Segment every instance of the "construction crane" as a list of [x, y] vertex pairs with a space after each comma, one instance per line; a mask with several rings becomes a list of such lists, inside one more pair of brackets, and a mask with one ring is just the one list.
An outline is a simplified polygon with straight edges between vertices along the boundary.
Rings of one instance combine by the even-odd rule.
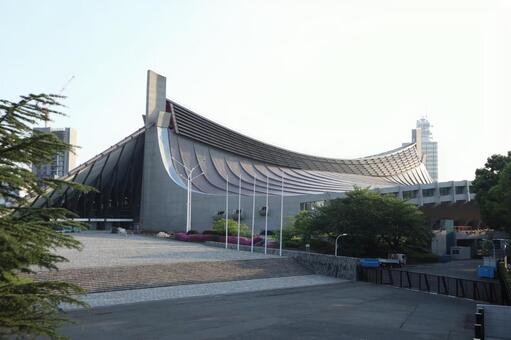
[[[58, 94], [59, 96], [62, 95], [62, 94], [70, 83], [74, 80], [75, 76], [73, 75], [62, 87]], [[46, 109], [47, 108], [43, 108], [46, 117], [45, 122], [45, 128], [47, 127], [49, 119], [48, 113]]]
[[70, 83], [74, 80], [75, 76], [73, 75], [63, 86], [58, 94], [61, 95]]

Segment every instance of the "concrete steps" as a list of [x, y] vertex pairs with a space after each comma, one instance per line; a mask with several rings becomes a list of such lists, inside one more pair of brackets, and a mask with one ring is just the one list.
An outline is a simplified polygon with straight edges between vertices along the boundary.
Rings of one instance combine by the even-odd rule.
[[251, 260], [219, 261], [135, 265], [133, 266], [123, 266], [67, 269], [51, 272], [41, 272], [34, 276], [35, 280], [47, 280], [64, 281], [79, 285], [88, 293], [105, 292], [110, 291], [171, 286], [256, 279], [309, 275], [313, 273], [304, 268], [291, 258], [281, 257], [283, 258], [274, 258]]

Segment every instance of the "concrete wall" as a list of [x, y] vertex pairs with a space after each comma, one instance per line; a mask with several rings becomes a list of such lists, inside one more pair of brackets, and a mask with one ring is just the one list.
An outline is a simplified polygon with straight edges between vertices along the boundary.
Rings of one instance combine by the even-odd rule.
[[[357, 280], [357, 270], [358, 258], [339, 256], [312, 253], [300, 251], [287, 250], [283, 250], [281, 255], [294, 258], [296, 261], [316, 274], [330, 276], [350, 280]], [[221, 248], [225, 247], [225, 243], [207, 241], [205, 244], [210, 246], [221, 247]], [[279, 254], [279, 249], [267, 248], [267, 253], [277, 255]], [[254, 247], [254, 252], [264, 253], [264, 247]], [[245, 251], [250, 251], [250, 246], [246, 246], [240, 245], [240, 250]], [[236, 249], [238, 245], [234, 244], [228, 244], [229, 249]]]

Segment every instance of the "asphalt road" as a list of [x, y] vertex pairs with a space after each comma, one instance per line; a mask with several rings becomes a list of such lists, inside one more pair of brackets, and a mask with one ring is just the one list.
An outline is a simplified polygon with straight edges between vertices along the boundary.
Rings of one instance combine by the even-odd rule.
[[63, 334], [73, 339], [291, 339], [469, 339], [473, 336], [473, 314], [475, 310], [475, 302], [360, 282], [348, 282], [339, 284], [248, 293], [139, 303], [71, 312], [70, 316], [78, 323], [62, 329]]
[[473, 259], [469, 260], [456, 260], [444, 263], [436, 263], [415, 265], [411, 265], [403, 267], [404, 270], [433, 274], [460, 278], [474, 280], [481, 280], [477, 275], [477, 269], [478, 265], [482, 265], [483, 261], [479, 259]]

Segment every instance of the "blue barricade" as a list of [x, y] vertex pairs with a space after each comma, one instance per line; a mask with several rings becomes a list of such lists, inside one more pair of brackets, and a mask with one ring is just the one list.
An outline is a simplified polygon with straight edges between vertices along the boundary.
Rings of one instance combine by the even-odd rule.
[[495, 277], [495, 268], [489, 266], [485, 266], [479, 265], [477, 271], [478, 277], [481, 278], [487, 278], [494, 279]]
[[374, 258], [361, 258], [359, 262], [361, 266], [361, 267], [370, 268], [376, 268], [380, 266], [380, 263], [378, 259]]

